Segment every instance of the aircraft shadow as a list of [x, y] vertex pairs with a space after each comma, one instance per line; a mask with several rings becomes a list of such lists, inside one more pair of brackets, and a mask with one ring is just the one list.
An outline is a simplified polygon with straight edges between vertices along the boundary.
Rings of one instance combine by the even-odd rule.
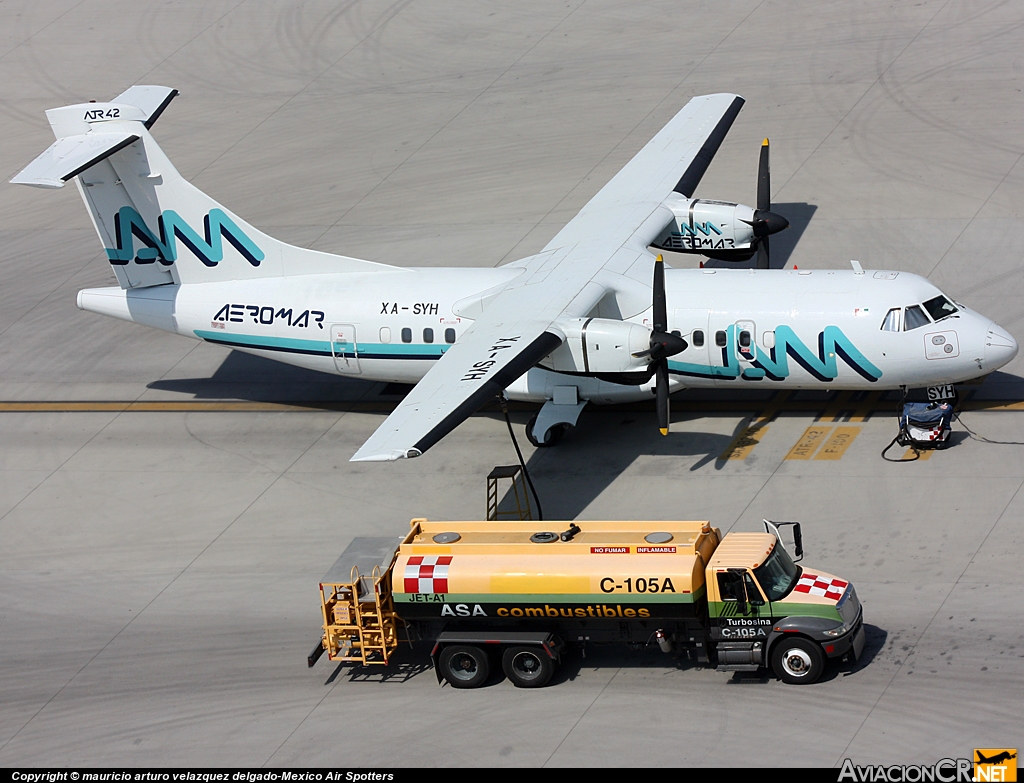
[[[817, 205], [804, 202], [781, 202], [772, 205], [772, 211], [786, 217], [790, 222], [790, 227], [770, 237], [770, 265], [772, 269], [781, 269], [785, 267], [817, 209]], [[756, 268], [756, 256], [746, 261], [736, 262], [709, 259], [704, 262], [705, 268], [718, 268], [733, 269]]]
[[[162, 379], [147, 384], [148, 389], [192, 395], [194, 399], [217, 400], [242, 400], [255, 402], [330, 403], [375, 399], [389, 386], [401, 386], [333, 375], [284, 364], [263, 357], [232, 350], [210, 377], [196, 378]], [[402, 396], [408, 389], [403, 385], [398, 394], [385, 396]]]
[[[540, 497], [544, 518], [574, 520], [606, 489], [642, 456], [667, 456], [689, 461], [699, 466], [717, 458], [733, 441], [735, 436], [703, 432], [670, 433], [666, 438], [658, 433], [654, 412], [584, 410], [577, 425], [556, 446], [534, 450], [527, 460], [527, 468]], [[524, 433], [526, 423], [533, 414], [526, 412], [511, 412], [510, 416], [520, 448], [530, 449]], [[511, 512], [515, 507], [515, 497], [509, 489], [499, 502], [499, 512]], [[516, 464], [517, 458], [510, 444], [503, 456], [494, 455], [495, 464]], [[502, 413], [483, 414], [501, 419]], [[738, 430], [747, 427], [745, 419]]]

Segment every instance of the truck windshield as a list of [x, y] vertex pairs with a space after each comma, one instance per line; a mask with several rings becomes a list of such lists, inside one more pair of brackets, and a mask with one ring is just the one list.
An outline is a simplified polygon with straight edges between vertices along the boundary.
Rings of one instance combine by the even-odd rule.
[[754, 570], [754, 574], [769, 601], [777, 601], [788, 595], [796, 583], [800, 573], [800, 568], [796, 565], [782, 546], [778, 543], [763, 564]]

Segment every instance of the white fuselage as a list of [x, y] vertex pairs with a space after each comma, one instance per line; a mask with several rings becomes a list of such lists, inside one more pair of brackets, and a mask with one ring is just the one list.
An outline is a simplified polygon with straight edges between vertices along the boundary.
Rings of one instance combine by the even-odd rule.
[[[992, 321], [958, 304], [957, 313], [905, 330], [904, 309], [942, 295], [927, 279], [905, 272], [699, 269], [666, 271], [669, 331], [679, 331], [689, 347], [669, 360], [673, 388], [888, 389], [955, 383], [984, 375], [1007, 363], [1017, 353], [1016, 341]], [[488, 290], [502, 286], [520, 271], [505, 267], [494, 269], [453, 269], [429, 268], [280, 277], [129, 289], [89, 289], [78, 294], [80, 307], [318, 371], [375, 381], [415, 384], [486, 307]], [[508, 387], [512, 399], [543, 401], [552, 398], [554, 386], [576, 386], [580, 398], [601, 404], [651, 398], [650, 385], [623, 385], [583, 375], [557, 373], [538, 366]], [[623, 320], [649, 326], [650, 307]], [[891, 310], [900, 310], [895, 329], [882, 329]]]

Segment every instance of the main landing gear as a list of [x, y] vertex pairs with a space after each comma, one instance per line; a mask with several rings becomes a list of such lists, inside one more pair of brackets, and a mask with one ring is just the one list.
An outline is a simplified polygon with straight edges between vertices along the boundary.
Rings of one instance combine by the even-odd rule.
[[545, 403], [537, 415], [531, 418], [526, 427], [527, 438], [534, 447], [549, 447], [555, 445], [569, 429], [575, 426], [580, 414], [587, 403], [587, 400], [579, 401], [576, 386], [555, 387], [553, 398]]

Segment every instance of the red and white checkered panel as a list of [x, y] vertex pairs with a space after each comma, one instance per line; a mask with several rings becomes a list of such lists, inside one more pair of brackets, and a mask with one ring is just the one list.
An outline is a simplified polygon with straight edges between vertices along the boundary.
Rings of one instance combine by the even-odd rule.
[[945, 440], [948, 436], [949, 431], [942, 428], [927, 429], [915, 428], [911, 427], [910, 430], [911, 437], [915, 440], [920, 441], [926, 440], [930, 441]]
[[838, 579], [811, 574], [804, 572], [793, 591], [829, 598], [834, 601], [840, 599], [847, 588], [848, 582]]
[[448, 570], [453, 556], [411, 556], [406, 564], [404, 576], [404, 593], [448, 593]]

